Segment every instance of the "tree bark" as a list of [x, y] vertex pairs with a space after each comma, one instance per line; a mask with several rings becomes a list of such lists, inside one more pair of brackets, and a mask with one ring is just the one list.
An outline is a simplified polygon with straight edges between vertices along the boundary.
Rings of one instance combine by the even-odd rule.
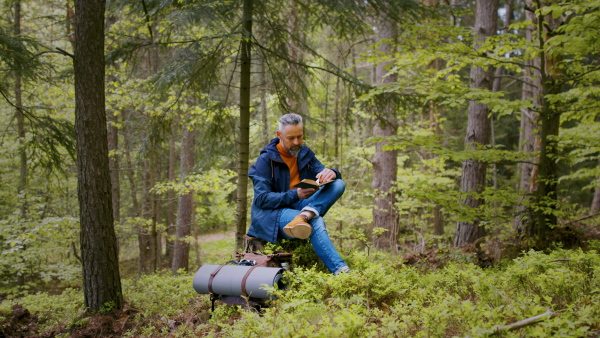
[[267, 81], [265, 61], [264, 55], [261, 59], [260, 85], [261, 87], [260, 91], [261, 103], [260, 108], [262, 127], [262, 135], [263, 137], [262, 144], [268, 144], [270, 140], [269, 125], [268, 121], [267, 110], [267, 92], [268, 86]]
[[[307, 118], [310, 114], [307, 101], [307, 91], [303, 67], [298, 64], [289, 63], [289, 74], [288, 78], [289, 90], [287, 97], [287, 101], [291, 111]], [[288, 18], [288, 27], [290, 34], [295, 38], [290, 40], [288, 44], [289, 58], [295, 62], [302, 63], [303, 61], [304, 52], [300, 44], [297, 40], [303, 40], [305, 36], [300, 25], [301, 21], [299, 15], [298, 4], [293, 0], [289, 0], [290, 12]], [[304, 137], [307, 138], [309, 130], [304, 128]], [[305, 118], [304, 123], [304, 127], [308, 121]]]
[[250, 93], [251, 77], [252, 20], [253, 4], [253, 0], [244, 0], [242, 29], [240, 80], [240, 131], [238, 150], [239, 155], [238, 162], [238, 179], [236, 201], [237, 199], [236, 218], [236, 229], [235, 250], [243, 248], [243, 236], [246, 231], [248, 200], [247, 202], [248, 186], [249, 147]]
[[[25, 117], [22, 111], [22, 76], [18, 71], [14, 71], [14, 88], [16, 112], [15, 112], [17, 123], [17, 134], [19, 146], [19, 158], [20, 162], [19, 179], [17, 187], [17, 196], [21, 202], [20, 211], [20, 216], [22, 219], [26, 219], [28, 214], [28, 203], [26, 191], [28, 183], [28, 172], [27, 155], [25, 146], [26, 140]], [[15, 36], [20, 36], [21, 32], [21, 0], [16, 0], [14, 4], [14, 32]], [[17, 277], [17, 283], [20, 287], [25, 285], [25, 275], [20, 272]]]
[[[136, 222], [137, 224], [139, 257], [138, 260], [138, 275], [147, 274], [152, 271], [150, 268], [150, 240], [149, 227], [146, 222]], [[144, 169], [142, 175], [142, 184], [143, 188], [142, 195], [142, 210], [141, 215], [143, 220], [150, 220], [152, 199], [150, 192], [152, 185], [150, 171], [150, 161], [145, 160], [143, 165]]]
[[[167, 228], [166, 251], [167, 260], [170, 267], [173, 263], [174, 247], [174, 240], [176, 232], [175, 194], [172, 188], [168, 190], [167, 197], [168, 202], [167, 211]], [[173, 183], [175, 180], [175, 171], [177, 156], [175, 144], [175, 139], [179, 132], [177, 132], [179, 124], [175, 119], [171, 120], [172, 125], [171, 129], [172, 133], [169, 143], [169, 158], [168, 181]]]
[[[556, 162], [558, 151], [558, 135], [560, 123], [561, 112], [560, 108], [552, 107], [546, 95], [559, 94], [561, 89], [557, 82], [561, 75], [560, 70], [554, 67], [561, 59], [561, 55], [547, 55], [545, 51], [546, 47], [545, 42], [561, 24], [561, 18], [554, 19], [551, 15], [544, 17], [538, 17], [538, 39], [541, 52], [540, 58], [541, 88], [541, 97], [542, 102], [540, 114], [540, 153], [537, 168], [537, 190], [535, 194], [538, 207], [536, 211], [536, 221], [526, 228], [527, 236], [537, 238], [540, 244], [544, 245], [552, 227], [557, 224], [557, 218], [554, 212], [547, 213], [548, 209], [555, 210], [558, 202], [557, 189], [558, 178]], [[543, 33], [545, 29], [547, 34]]]
[[[473, 160], [464, 160], [462, 166], [461, 189], [466, 195], [462, 202], [470, 209], [475, 209], [481, 206], [484, 202], [481, 198], [472, 195], [482, 192], [485, 188], [486, 170], [487, 164]], [[469, 149], [479, 145], [485, 145], [489, 143], [490, 137], [490, 121], [488, 117], [489, 109], [487, 105], [473, 101], [469, 105], [468, 124], [465, 139], [465, 148]], [[477, 0], [477, 6], [475, 28], [476, 39], [475, 44], [476, 49], [488, 37], [496, 33], [498, 0]], [[485, 236], [485, 228], [479, 224], [479, 219], [472, 222], [457, 222], [454, 243], [456, 247], [474, 243], [477, 239]], [[493, 85], [494, 71], [493, 67], [484, 68], [473, 66], [470, 73], [471, 88], [480, 88], [491, 90]]]
[[[373, 180], [371, 185], [374, 192], [373, 228], [384, 228], [388, 231], [378, 238], [374, 244], [378, 247], [384, 249], [392, 249], [395, 253], [397, 249], [396, 241], [398, 233], [398, 216], [395, 208], [396, 196], [393, 188], [397, 179], [397, 150], [391, 150], [383, 151], [387, 141], [376, 142], [375, 154], [372, 161], [374, 172]], [[380, 114], [373, 129], [373, 137], [389, 137], [397, 134], [397, 123], [395, 115], [395, 106], [393, 97], [389, 94], [384, 94], [377, 98], [378, 104], [376, 109]], [[388, 17], [382, 17], [378, 26], [378, 38], [381, 42], [379, 47], [380, 53], [389, 54], [393, 51], [393, 44], [397, 37], [394, 24]], [[387, 74], [389, 63], [383, 63], [376, 66], [374, 77], [374, 84], [384, 85], [395, 81], [396, 74]]]
[[[172, 267], [172, 272], [176, 274], [179, 269], [189, 270], [189, 255], [190, 247], [189, 238], [191, 234], [191, 227], [193, 223], [194, 196], [193, 192], [189, 192], [178, 197], [178, 208], [176, 228], [176, 236], [174, 244], [174, 251]], [[195, 163], [194, 158], [195, 136], [195, 130], [191, 130], [187, 124], [183, 122], [181, 159], [180, 162], [180, 182], [183, 183], [187, 177], [192, 171]]]
[[112, 191], [112, 198], [113, 218], [116, 223], [120, 223], [120, 170], [118, 150], [118, 129], [116, 125], [118, 122], [118, 115], [113, 112], [109, 112], [108, 135], [108, 143], [109, 153], [112, 152], [112, 154], [109, 158], [109, 164], [110, 176]]
[[[596, 187], [590, 209], [590, 214], [594, 214], [600, 211], [600, 177], [597, 181]], [[598, 165], [600, 166], [600, 158], [598, 161]]]
[[[517, 208], [516, 216], [513, 222], [514, 227], [520, 232], [524, 232], [526, 225], [532, 221], [532, 210], [526, 207], [524, 202], [528, 200], [533, 189], [531, 183], [532, 176], [534, 169], [534, 163], [537, 159], [532, 156], [530, 163], [519, 163], [518, 168], [519, 183], [517, 189], [522, 195], [521, 202]], [[539, 142], [535, 133], [537, 127], [538, 115], [535, 109], [524, 109], [521, 111], [520, 128], [519, 151], [527, 153], [532, 153], [539, 150]], [[539, 69], [541, 60], [537, 59], [526, 62], [526, 67], [523, 73], [522, 98], [523, 101], [532, 100], [535, 107], [541, 106], [540, 95], [540, 89], [541, 87]], [[533, 30], [530, 26], [525, 32], [525, 37], [528, 42], [533, 42]], [[525, 11], [526, 19], [534, 22], [534, 14], [530, 11]], [[532, 2], [528, 2], [528, 6], [532, 6]]]
[[[25, 194], [28, 182], [28, 170], [27, 155], [25, 147], [26, 138], [25, 119], [22, 109], [22, 75], [16, 70], [14, 78], [15, 79], [14, 88], [16, 112], [17, 128], [19, 148], [19, 158], [20, 162], [19, 179], [17, 187], [17, 194], [22, 201], [21, 208], [21, 218], [27, 218], [28, 206], [26, 194]], [[21, 35], [21, 0], [15, 0], [14, 5], [14, 33], [16, 37]]]
[[76, 101], [75, 116], [75, 125], [77, 146], [78, 196], [80, 211], [80, 231], [84, 300], [85, 307], [90, 311], [98, 311], [102, 309], [120, 309], [123, 305], [123, 301], [118, 260], [117, 244], [113, 221], [105, 104], [104, 19], [105, 1], [75, 0], [76, 30], [76, 38], [74, 54], [75, 94]]
[[[158, 250], [158, 234], [156, 230], [158, 206], [157, 202], [158, 198], [151, 190], [157, 181], [158, 174], [158, 155], [156, 152], [157, 145], [150, 136], [149, 141], [150, 143], [150, 149], [145, 160], [144, 173], [143, 181], [144, 185], [142, 205], [142, 218], [148, 222], [140, 226], [138, 230], [138, 238], [140, 253], [139, 266], [138, 273], [151, 273], [157, 270], [159, 257]], [[155, 43], [156, 35], [155, 25], [149, 23], [152, 19], [144, 1], [142, 1], [143, 8], [146, 16], [147, 23], [148, 37], [151, 45], [147, 48], [146, 67], [146, 75], [149, 77], [158, 73], [158, 48]]]
[[140, 210], [139, 203], [137, 195], [137, 187], [135, 174], [134, 165], [131, 158], [132, 136], [132, 131], [129, 126], [131, 122], [131, 117], [132, 113], [130, 109], [126, 109], [123, 111], [127, 114], [127, 118], [124, 119], [124, 129], [123, 133], [125, 156], [125, 160], [127, 167], [125, 171], [129, 184], [131, 195], [132, 203], [132, 207], [129, 213], [130, 217], [140, 217]]

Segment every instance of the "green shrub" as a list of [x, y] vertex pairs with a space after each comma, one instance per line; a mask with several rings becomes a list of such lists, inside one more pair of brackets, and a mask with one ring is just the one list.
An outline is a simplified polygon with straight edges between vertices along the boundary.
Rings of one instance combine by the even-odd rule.
[[[136, 279], [123, 279], [123, 288], [128, 307], [136, 310], [122, 335], [132, 337], [178, 337], [201, 336], [236, 337], [450, 337], [487, 337], [496, 335], [503, 337], [550, 337], [558, 336], [583, 337], [600, 330], [600, 256], [594, 251], [557, 249], [549, 254], [532, 251], [500, 267], [483, 269], [469, 262], [450, 262], [437, 270], [420, 269], [402, 264], [386, 254], [370, 255], [354, 253], [346, 258], [354, 272], [334, 276], [314, 266], [307, 267], [297, 266], [285, 276], [290, 286], [285, 290], [273, 290], [278, 297], [262, 313], [237, 306], [219, 305], [211, 313], [208, 295], [197, 295], [191, 286], [192, 274], [172, 275], [168, 270]], [[38, 293], [18, 298], [7, 299], [0, 303], [0, 317], [9, 318], [13, 304], [18, 303], [40, 317], [40, 332], [68, 332], [68, 327], [86, 327], [86, 318], [82, 316], [82, 291], [69, 288], [60, 295]], [[533, 324], [508, 331], [503, 326], [542, 314], [552, 312]], [[55, 327], [63, 327], [63, 331], [57, 331]]]

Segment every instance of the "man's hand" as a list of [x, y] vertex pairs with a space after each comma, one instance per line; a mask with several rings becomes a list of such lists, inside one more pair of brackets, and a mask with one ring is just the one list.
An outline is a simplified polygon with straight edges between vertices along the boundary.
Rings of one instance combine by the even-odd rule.
[[317, 190], [318, 189], [311, 188], [307, 188], [301, 189], [303, 188], [297, 188], [297, 193], [299, 198], [302, 199], [306, 199], [312, 196]]
[[319, 182], [323, 183], [335, 180], [337, 175], [336, 174], [332, 169], [326, 168], [321, 172], [316, 175], [316, 176], [319, 180]]

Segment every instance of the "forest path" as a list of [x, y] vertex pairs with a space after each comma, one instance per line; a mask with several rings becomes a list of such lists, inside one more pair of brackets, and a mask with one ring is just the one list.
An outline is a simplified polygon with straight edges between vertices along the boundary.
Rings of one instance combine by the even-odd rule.
[[235, 231], [228, 231], [224, 233], [218, 233], [203, 235], [198, 237], [198, 242], [202, 243], [206, 242], [210, 242], [217, 241], [225, 239], [230, 239], [235, 237]]

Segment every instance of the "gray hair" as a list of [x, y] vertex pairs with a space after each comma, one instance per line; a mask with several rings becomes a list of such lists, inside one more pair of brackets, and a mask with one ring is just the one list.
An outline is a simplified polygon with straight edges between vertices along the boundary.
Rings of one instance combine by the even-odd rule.
[[303, 124], [303, 121], [301, 116], [297, 114], [293, 113], [289, 113], [280, 117], [278, 121], [278, 127], [281, 132], [285, 126], [290, 125], [299, 125]]

